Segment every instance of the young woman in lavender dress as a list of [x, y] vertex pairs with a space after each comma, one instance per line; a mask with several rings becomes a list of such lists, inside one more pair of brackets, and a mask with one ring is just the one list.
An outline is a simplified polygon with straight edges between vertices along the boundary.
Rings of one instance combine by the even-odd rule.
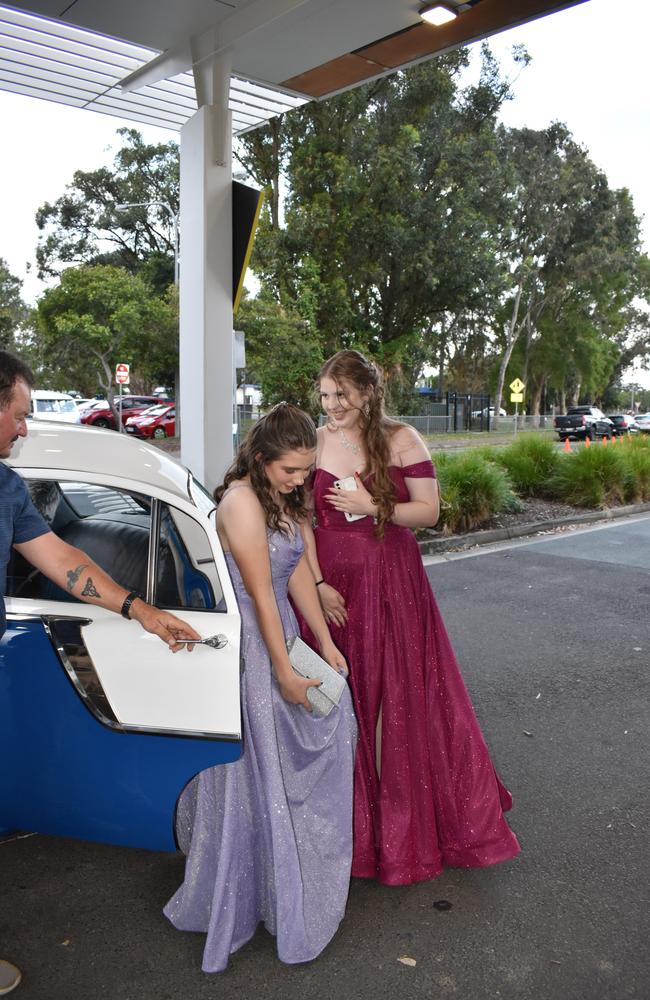
[[337, 670], [347, 673], [345, 659], [333, 643], [320, 606], [312, 574], [305, 558], [299, 523], [307, 514], [304, 485], [315, 460], [316, 430], [310, 418], [292, 405], [279, 404], [253, 427], [215, 496], [218, 503], [217, 528], [227, 559], [242, 618], [242, 699], [244, 750], [241, 760], [202, 772], [185, 790], [178, 808], [178, 836], [187, 857], [184, 882], [165, 908], [165, 914], [179, 930], [206, 932], [203, 971], [214, 972], [224, 970], [231, 954], [249, 940], [261, 922], [276, 939], [280, 960], [294, 964], [314, 959], [331, 940], [344, 914], [348, 892], [352, 849], [352, 779], [357, 727], [347, 687], [338, 707], [324, 718], [311, 712], [306, 690], [315, 683], [295, 675], [288, 658], [286, 640], [299, 633], [289, 595], [315, 635], [322, 655]]
[[[382, 380], [377, 368], [356, 351], [339, 351], [320, 371], [320, 398], [329, 423], [320, 429], [313, 491], [317, 528], [304, 528], [307, 551], [320, 599], [334, 639], [347, 658], [359, 732], [355, 777], [353, 875], [374, 878], [388, 884], [406, 884], [436, 877], [445, 866], [478, 867], [515, 857], [520, 848], [502, 813], [511, 806], [511, 798], [495, 772], [423, 565], [413, 529], [436, 524], [439, 501], [434, 467], [424, 442], [412, 428], [388, 418], [384, 413]], [[336, 481], [353, 475], [355, 490], [336, 489]], [[348, 522], [345, 513], [363, 516]]]

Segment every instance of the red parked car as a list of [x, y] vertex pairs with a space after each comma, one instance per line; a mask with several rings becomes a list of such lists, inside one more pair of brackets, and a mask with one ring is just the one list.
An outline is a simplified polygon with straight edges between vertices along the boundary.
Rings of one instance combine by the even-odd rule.
[[[158, 397], [150, 396], [125, 395], [114, 400], [118, 413], [121, 413], [123, 422], [129, 417], [137, 415], [153, 405], [162, 402]], [[95, 405], [81, 413], [81, 423], [97, 427], [115, 429], [115, 419], [107, 401], [101, 399]]]
[[125, 422], [125, 429], [127, 433], [140, 437], [161, 439], [175, 436], [175, 404], [171, 402], [164, 402], [151, 406], [137, 415], [128, 417]]

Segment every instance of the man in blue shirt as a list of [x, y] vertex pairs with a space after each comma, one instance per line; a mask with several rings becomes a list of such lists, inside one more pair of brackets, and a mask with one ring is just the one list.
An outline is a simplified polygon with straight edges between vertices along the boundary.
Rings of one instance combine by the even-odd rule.
[[[0, 462], [0, 639], [6, 628], [5, 602], [6, 573], [12, 547], [44, 574], [79, 599], [114, 611], [136, 620], [148, 631], [157, 635], [175, 652], [182, 648], [177, 640], [199, 640], [199, 636], [191, 627], [173, 615], [149, 605], [135, 593], [130, 593], [120, 586], [82, 551], [66, 543], [52, 532], [33, 504], [24, 481], [12, 468]], [[0, 351], [0, 460], [8, 457], [16, 440], [27, 435], [27, 424], [34, 378], [30, 368], [18, 358], [6, 351]], [[0, 996], [12, 991], [20, 982], [21, 972], [10, 963], [0, 959]]]

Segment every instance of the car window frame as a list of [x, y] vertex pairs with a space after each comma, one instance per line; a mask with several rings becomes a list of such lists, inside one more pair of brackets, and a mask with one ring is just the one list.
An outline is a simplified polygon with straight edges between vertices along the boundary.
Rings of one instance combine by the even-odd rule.
[[[213, 614], [238, 614], [238, 608], [225, 556], [214, 525], [203, 509], [189, 496], [182, 496], [171, 490], [164, 490], [150, 484], [114, 476], [109, 483], [105, 475], [77, 470], [60, 470], [17, 466], [16, 471], [26, 480], [42, 480], [73, 483], [80, 482], [121, 491], [130, 494], [142, 494], [151, 500], [151, 508], [148, 545], [145, 600], [149, 603], [154, 603], [159, 559], [158, 545], [162, 505], [174, 506], [197, 522], [207, 535], [214, 556], [215, 568], [224, 604], [222, 608], [187, 608], [188, 611]], [[69, 607], [80, 611], [87, 607], [84, 602], [75, 600], [70, 602]], [[11, 601], [28, 601], [33, 602], [33, 598], [11, 597]], [[173, 608], [181, 614], [183, 609]]]

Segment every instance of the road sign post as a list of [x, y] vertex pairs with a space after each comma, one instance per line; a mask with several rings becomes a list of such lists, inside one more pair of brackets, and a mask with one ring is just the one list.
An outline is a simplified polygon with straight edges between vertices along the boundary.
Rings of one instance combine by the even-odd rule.
[[118, 429], [120, 433], [124, 432], [122, 416], [122, 410], [121, 403], [123, 392], [123, 386], [126, 385], [128, 386], [130, 382], [130, 368], [128, 364], [124, 363], [117, 363], [115, 371], [115, 380], [120, 389], [120, 404], [118, 418]]
[[518, 404], [523, 401], [523, 391], [526, 385], [517, 376], [509, 386], [511, 393], [510, 400], [515, 403], [514, 428], [514, 434], [516, 435], [517, 431], [518, 417]]

